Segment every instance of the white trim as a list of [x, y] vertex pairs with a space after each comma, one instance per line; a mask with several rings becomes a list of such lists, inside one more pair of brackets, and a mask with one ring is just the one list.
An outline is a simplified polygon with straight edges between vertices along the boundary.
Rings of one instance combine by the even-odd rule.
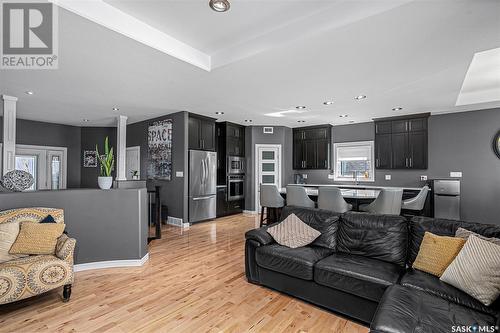
[[259, 213], [255, 210], [243, 210], [244, 215], [245, 214], [248, 214], [255, 215]]
[[[360, 141], [348, 142], [334, 143], [333, 148], [333, 163], [332, 167], [334, 176], [334, 181], [357, 182], [375, 182], [375, 166], [374, 145], [374, 141], [370, 140], [371, 141]], [[353, 147], [355, 146], [370, 146], [371, 154], [371, 178], [367, 179], [356, 179], [344, 177], [337, 177], [337, 148], [342, 147]]]
[[123, 181], [127, 180], [126, 171], [127, 173], [126, 166], [126, 153], [127, 148], [126, 143], [127, 132], [126, 134], [127, 125], [127, 121], [128, 117], [120, 114], [117, 118], [117, 140], [116, 159], [117, 159], [116, 163], [117, 171], [116, 176], [117, 174], [116, 181]]
[[78, 272], [83, 271], [97, 269], [113, 268], [126, 267], [138, 267], [144, 265], [149, 259], [149, 252], [141, 259], [121, 260], [103, 261], [97, 262], [78, 264], [73, 267], [74, 272]]
[[255, 176], [255, 187], [254, 206], [257, 213], [259, 209], [259, 182], [260, 178], [258, 173], [260, 156], [259, 155], [259, 148], [277, 149], [278, 151], [277, 157], [278, 161], [278, 178], [277, 176], [278, 189], [281, 188], [282, 168], [282, 162], [283, 158], [282, 153], [282, 148], [281, 144], [255, 144], [254, 157], [255, 161], [253, 173]]

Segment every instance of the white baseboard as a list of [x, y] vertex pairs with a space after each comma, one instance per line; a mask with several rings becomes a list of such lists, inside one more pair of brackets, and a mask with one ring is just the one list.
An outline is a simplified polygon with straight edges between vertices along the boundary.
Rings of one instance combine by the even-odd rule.
[[183, 219], [181, 218], [174, 217], [168, 216], [167, 220], [167, 224], [179, 227], [185, 228], [189, 228], [189, 223], [183, 223]]
[[149, 252], [144, 257], [140, 259], [124, 260], [120, 260], [104, 261], [88, 263], [74, 265], [74, 271], [76, 272], [97, 269], [111, 268], [126, 267], [135, 267], [142, 266], [149, 258]]
[[250, 214], [255, 215], [259, 213], [257, 211], [249, 210], [243, 210], [243, 213], [248, 214]]

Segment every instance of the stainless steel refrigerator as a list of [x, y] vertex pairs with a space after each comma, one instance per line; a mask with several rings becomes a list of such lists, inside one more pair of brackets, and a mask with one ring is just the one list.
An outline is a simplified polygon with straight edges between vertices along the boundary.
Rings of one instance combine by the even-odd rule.
[[216, 217], [216, 152], [203, 151], [197, 150], [189, 150], [189, 223], [196, 222], [214, 218]]

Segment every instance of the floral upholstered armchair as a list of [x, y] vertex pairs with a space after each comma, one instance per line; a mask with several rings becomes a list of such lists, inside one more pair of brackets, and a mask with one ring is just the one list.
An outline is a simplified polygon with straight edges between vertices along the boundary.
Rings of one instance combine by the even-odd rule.
[[[74, 278], [73, 269], [73, 256], [76, 243], [76, 240], [64, 234], [58, 238], [54, 255], [32, 255], [0, 263], [0, 304], [9, 303], [43, 293], [56, 288], [63, 286], [63, 301], [68, 301], [71, 294], [71, 287]], [[47, 208], [19, 208], [0, 212], [0, 223], [20, 221], [39, 222], [50, 214], [54, 219], [56, 223], [64, 223], [64, 215], [62, 209]]]

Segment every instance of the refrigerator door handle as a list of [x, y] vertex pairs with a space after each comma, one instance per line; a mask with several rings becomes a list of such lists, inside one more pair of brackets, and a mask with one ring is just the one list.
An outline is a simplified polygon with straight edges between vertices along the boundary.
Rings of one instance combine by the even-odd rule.
[[206, 200], [213, 198], [215, 196], [211, 195], [213, 196], [198, 197], [196, 197], [192, 199], [193, 201]]
[[205, 174], [205, 167], [204, 160], [201, 160], [201, 176], [200, 183], [203, 184], [204, 184]]

